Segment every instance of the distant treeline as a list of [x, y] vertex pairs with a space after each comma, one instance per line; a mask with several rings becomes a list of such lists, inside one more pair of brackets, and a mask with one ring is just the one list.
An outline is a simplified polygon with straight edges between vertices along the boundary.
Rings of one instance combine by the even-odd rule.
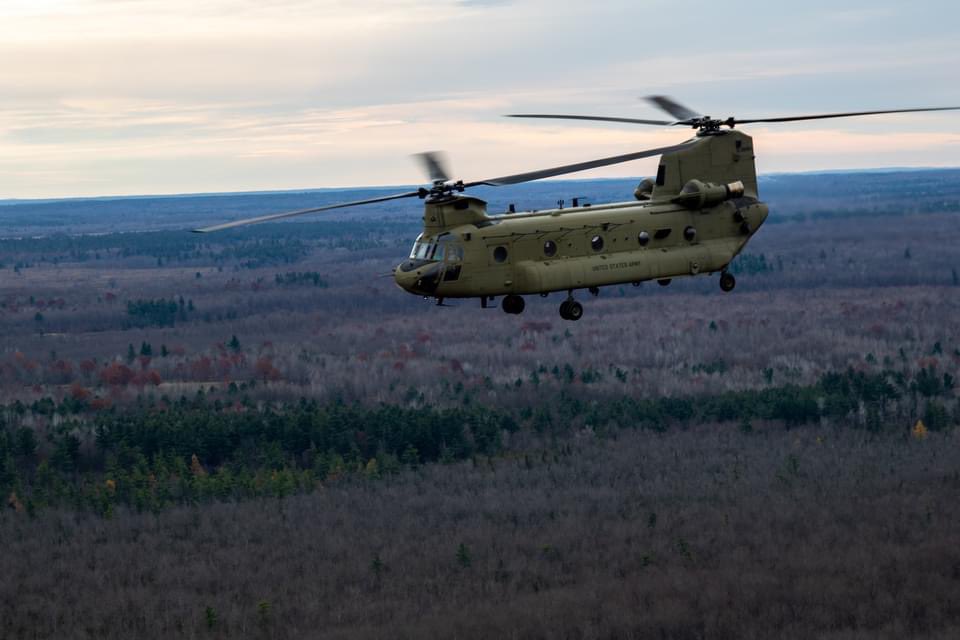
[[38, 263], [84, 262], [119, 258], [146, 257], [162, 262], [212, 262], [217, 265], [239, 262], [242, 266], [252, 268], [273, 264], [288, 264], [302, 259], [314, 246], [333, 249], [361, 250], [394, 245], [402, 238], [404, 244], [416, 236], [417, 228], [414, 224], [365, 220], [355, 221], [292, 223], [226, 231], [218, 234], [200, 236], [183, 231], [169, 231], [68, 235], [59, 233], [48, 236], [0, 239], [0, 255], [11, 257], [10, 264], [25, 266]]
[[169, 299], [150, 299], [146, 300], [140, 299], [127, 302], [128, 326], [144, 327], [149, 326], [172, 327], [176, 321], [185, 321], [195, 310], [193, 300], [186, 300], [181, 296], [179, 300]]
[[[949, 404], [955, 380], [928, 367], [909, 377], [893, 370], [871, 375], [853, 370], [826, 374], [811, 386], [790, 385], [693, 397], [583, 399], [563, 390], [537, 407], [512, 411], [483, 409], [465, 397], [459, 407], [393, 406], [363, 407], [303, 400], [291, 406], [257, 407], [245, 399], [227, 405], [199, 394], [192, 399], [145, 401], [133, 410], [108, 409], [91, 416], [85, 401], [72, 398], [59, 403], [49, 399], [28, 405], [17, 402], [4, 408], [0, 428], [0, 491], [33, 508], [65, 503], [109, 513], [117, 502], [145, 510], [209, 499], [230, 499], [314, 490], [319, 483], [349, 472], [376, 476], [419, 464], [501, 454], [504, 434], [524, 429], [554, 438], [589, 428], [599, 435], [624, 428], [663, 431], [673, 427], [704, 423], [730, 423], [749, 433], [757, 421], [777, 422], [792, 428], [828, 419], [840, 426], [871, 431], [905, 427], [905, 421], [921, 415], [929, 430], [951, 429], [960, 419]], [[39, 430], [33, 423], [39, 419], [48, 426]], [[413, 392], [410, 405], [418, 404]]]
[[322, 288], [328, 288], [328, 282], [322, 277], [320, 272], [296, 272], [278, 273], [275, 277], [275, 283], [279, 285], [310, 285]]

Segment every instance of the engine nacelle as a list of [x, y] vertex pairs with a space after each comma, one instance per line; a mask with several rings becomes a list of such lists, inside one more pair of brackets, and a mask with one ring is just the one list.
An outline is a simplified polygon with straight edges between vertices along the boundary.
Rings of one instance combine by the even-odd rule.
[[723, 185], [707, 183], [695, 179], [687, 182], [678, 195], [672, 198], [672, 202], [691, 209], [700, 209], [714, 206], [728, 200], [741, 197], [744, 193], [744, 186], [742, 182], [738, 181]]

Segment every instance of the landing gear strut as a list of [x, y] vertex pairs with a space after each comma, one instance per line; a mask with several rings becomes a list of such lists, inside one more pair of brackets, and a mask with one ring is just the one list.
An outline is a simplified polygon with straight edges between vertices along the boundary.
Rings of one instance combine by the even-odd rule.
[[569, 296], [560, 306], [559, 312], [561, 317], [566, 320], [575, 321], [579, 320], [583, 314], [583, 308], [581, 304], [572, 298], [572, 292]]
[[525, 307], [525, 302], [523, 298], [517, 295], [510, 294], [505, 297], [500, 305], [505, 313], [517, 315], [522, 313]]
[[734, 276], [730, 273], [725, 271], [721, 274], [720, 278], [719, 283], [721, 290], [725, 292], [729, 292], [733, 290], [736, 284], [736, 280]]

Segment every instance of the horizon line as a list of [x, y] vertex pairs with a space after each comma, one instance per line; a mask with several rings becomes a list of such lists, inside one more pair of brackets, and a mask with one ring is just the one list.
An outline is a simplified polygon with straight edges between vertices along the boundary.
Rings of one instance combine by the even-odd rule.
[[[243, 191], [219, 191], [112, 195], [23, 198], [0, 198], [0, 206], [15, 206], [25, 204], [36, 204], [78, 201], [104, 201], [167, 198], [182, 198], [275, 195], [305, 193], [372, 190], [409, 190], [422, 184], [408, 184], [313, 187]], [[884, 167], [841, 169], [827, 169], [800, 171], [780, 171], [766, 172], [758, 176], [759, 181], [766, 177], [885, 173], [944, 171], [960, 170], [960, 166], [929, 166], [911, 167]], [[544, 183], [575, 182], [604, 182], [633, 180], [637, 177], [560, 178], [551, 178], [534, 181]]]

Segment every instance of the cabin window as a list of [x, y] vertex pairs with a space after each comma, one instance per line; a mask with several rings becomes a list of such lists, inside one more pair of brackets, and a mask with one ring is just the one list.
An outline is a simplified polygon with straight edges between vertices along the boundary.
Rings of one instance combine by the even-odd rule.
[[555, 242], [551, 240], [544, 241], [543, 250], [544, 255], [548, 257], [552, 257], [556, 255], [557, 251], [557, 246]]
[[657, 240], [663, 240], [667, 238], [671, 234], [672, 230], [671, 228], [662, 228], [655, 231], [654, 238]]
[[650, 239], [650, 234], [646, 231], [641, 231], [638, 235], [638, 241], [641, 247], [645, 246], [649, 243]]
[[493, 254], [493, 259], [498, 263], [502, 263], [506, 261], [508, 256], [508, 252], [505, 246], [499, 246], [494, 249]]
[[697, 232], [694, 226], [687, 226], [684, 231], [684, 236], [687, 241], [692, 242], [696, 239]]
[[599, 235], [594, 235], [591, 240], [591, 246], [594, 251], [598, 252], [602, 250], [604, 246], [604, 242], [603, 237]]

